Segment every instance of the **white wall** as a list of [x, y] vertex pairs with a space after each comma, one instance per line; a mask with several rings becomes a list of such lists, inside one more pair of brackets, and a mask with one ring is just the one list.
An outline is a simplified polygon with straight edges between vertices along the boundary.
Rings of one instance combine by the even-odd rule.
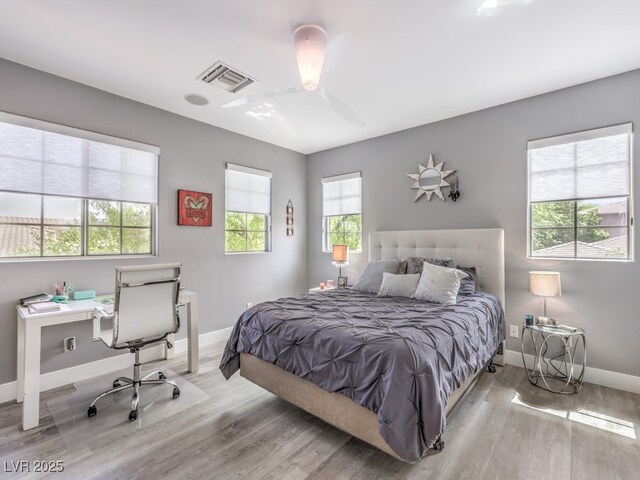
[[[114, 290], [114, 266], [140, 263], [183, 262], [183, 287], [200, 293], [200, 332], [205, 333], [231, 326], [242, 312], [245, 304], [303, 292], [306, 281], [306, 156], [258, 141], [4, 60], [0, 60], [0, 111], [8, 112], [159, 146], [159, 257], [150, 259], [72, 260], [0, 263], [0, 330], [0, 385], [16, 379], [16, 324], [15, 305], [18, 298], [42, 291], [52, 293], [52, 284], [65, 281], [74, 285], [77, 290], [90, 289], [106, 293]], [[273, 252], [265, 254], [224, 255], [224, 165], [227, 161], [272, 171]], [[45, 328], [42, 345], [42, 369], [44, 373], [116, 354], [99, 343], [91, 343], [91, 322]], [[177, 226], [177, 189], [187, 189], [213, 193], [213, 228]], [[295, 208], [295, 235], [287, 238], [285, 230], [285, 207], [290, 197]], [[77, 336], [77, 351], [63, 354], [62, 339], [73, 335]]]
[[[526, 218], [527, 200], [526, 143], [530, 140], [632, 121], [636, 129], [640, 126], [640, 70], [631, 72], [377, 138], [314, 154], [309, 157], [308, 192], [308, 283], [312, 285], [338, 275], [330, 263], [330, 254], [321, 253], [322, 194], [320, 181], [322, 177], [360, 170], [363, 175], [363, 221], [365, 252], [352, 256], [348, 274], [354, 280], [367, 260], [367, 232], [378, 230], [503, 227], [505, 231], [507, 323], [522, 325], [525, 313], [542, 315], [541, 301], [528, 293], [528, 271], [542, 269], [561, 271], [563, 297], [548, 299], [549, 314], [562, 322], [579, 326], [586, 329], [589, 367], [640, 376], [640, 324], [637, 299], [640, 274], [638, 263], [527, 260], [526, 255]], [[419, 162], [425, 163], [430, 153], [448, 169], [457, 169], [462, 197], [456, 202], [443, 202], [434, 196], [429, 203], [424, 197], [414, 204], [415, 190], [409, 189], [413, 181], [404, 174], [417, 172]], [[520, 351], [519, 340], [507, 339], [507, 349]], [[638, 193], [638, 168], [634, 169], [633, 185]], [[634, 142], [634, 158], [639, 158], [638, 142]], [[634, 249], [640, 252], [637, 234]]]

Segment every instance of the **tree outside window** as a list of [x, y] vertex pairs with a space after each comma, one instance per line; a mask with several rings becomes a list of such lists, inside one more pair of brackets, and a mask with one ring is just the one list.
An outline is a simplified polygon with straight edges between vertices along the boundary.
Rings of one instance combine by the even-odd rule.
[[[152, 237], [153, 224], [152, 219], [153, 206], [148, 204], [97, 200], [1, 192], [3, 205], [0, 217], [0, 257], [60, 257], [90, 255], [112, 255], [149, 254], [153, 252]], [[31, 208], [24, 209], [23, 204], [31, 204]]]
[[225, 252], [250, 252], [267, 251], [268, 247], [267, 243], [268, 235], [269, 220], [268, 215], [237, 212], [226, 212], [225, 221]]
[[325, 217], [325, 250], [330, 251], [333, 245], [347, 245], [350, 251], [361, 251], [361, 214], [353, 214], [351, 215], [338, 215]]

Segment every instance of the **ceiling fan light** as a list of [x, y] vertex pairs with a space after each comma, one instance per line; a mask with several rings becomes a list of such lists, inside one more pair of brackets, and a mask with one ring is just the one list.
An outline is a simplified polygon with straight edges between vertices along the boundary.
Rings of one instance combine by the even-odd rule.
[[498, 0], [485, 0], [481, 5], [479, 9], [480, 10], [484, 10], [496, 8], [498, 7]]
[[316, 25], [305, 24], [297, 28], [294, 33], [294, 39], [297, 63], [303, 87], [305, 90], [312, 91], [317, 89], [323, 66], [327, 35], [324, 29]]

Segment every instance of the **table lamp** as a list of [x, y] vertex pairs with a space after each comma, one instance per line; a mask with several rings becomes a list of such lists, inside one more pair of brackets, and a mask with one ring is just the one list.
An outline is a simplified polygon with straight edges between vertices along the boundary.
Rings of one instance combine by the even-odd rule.
[[348, 265], [348, 245], [332, 245], [332, 265], [339, 267], [339, 287], [340, 285], [340, 278], [342, 278], [342, 267]]
[[530, 292], [531, 294], [543, 297], [543, 316], [540, 320], [540, 323], [553, 323], [555, 322], [547, 317], [546, 306], [546, 297], [561, 296], [561, 289], [560, 272], [545, 271], [533, 271], [529, 273]]

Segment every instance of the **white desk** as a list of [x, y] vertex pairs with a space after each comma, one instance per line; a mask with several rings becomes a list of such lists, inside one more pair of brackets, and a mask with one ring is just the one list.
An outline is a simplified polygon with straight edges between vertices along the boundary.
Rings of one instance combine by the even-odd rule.
[[[68, 310], [37, 314], [30, 314], [27, 308], [17, 305], [17, 390], [16, 399], [18, 403], [23, 402], [23, 430], [30, 429], [39, 426], [40, 372], [41, 342], [41, 328], [49, 326], [93, 319], [93, 312], [96, 307], [105, 307], [104, 304], [91, 300], [80, 300], [67, 303]], [[179, 301], [185, 304], [187, 309], [188, 367], [188, 372], [196, 372], [199, 367], [198, 324], [198, 293], [180, 289]], [[173, 357], [173, 349], [165, 349], [165, 358]], [[173, 337], [169, 340], [173, 343]]]

